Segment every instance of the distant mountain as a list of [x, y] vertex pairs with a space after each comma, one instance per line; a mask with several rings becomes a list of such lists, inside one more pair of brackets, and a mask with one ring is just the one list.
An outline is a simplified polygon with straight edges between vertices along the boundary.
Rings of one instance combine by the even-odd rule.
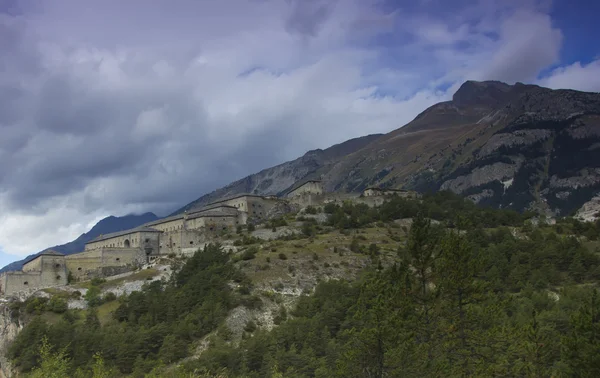
[[143, 224], [159, 219], [155, 214], [150, 212], [139, 215], [128, 215], [120, 217], [110, 216], [105, 218], [100, 221], [89, 231], [81, 235], [75, 240], [65, 244], [51, 247], [39, 252], [26, 257], [25, 259], [11, 263], [0, 270], [0, 272], [9, 271], [20, 270], [24, 262], [44, 251], [51, 249], [62, 253], [68, 255], [84, 251], [85, 243], [101, 235], [121, 231], [137, 227]]
[[353, 139], [324, 150], [311, 151], [300, 158], [259, 172], [201, 197], [176, 212], [180, 212], [229, 195], [247, 192], [259, 194], [283, 194], [298, 181], [310, 178], [322, 178], [327, 191], [357, 192], [374, 185], [393, 188], [404, 188], [422, 191], [449, 190], [465, 196], [478, 203], [521, 211], [531, 209], [551, 215], [568, 215], [585, 205], [595, 204], [591, 200], [600, 193], [600, 94], [568, 90], [556, 90], [519, 83], [511, 85], [497, 81], [467, 81], [460, 87], [451, 100], [431, 106], [406, 125], [385, 135], [374, 135]]

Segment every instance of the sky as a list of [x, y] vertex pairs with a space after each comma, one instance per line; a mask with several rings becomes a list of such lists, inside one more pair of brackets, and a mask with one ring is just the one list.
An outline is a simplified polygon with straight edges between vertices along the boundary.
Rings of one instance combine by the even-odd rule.
[[106, 216], [152, 211], [162, 216], [214, 189], [254, 172], [298, 157], [310, 149], [326, 147], [362, 135], [388, 132], [403, 126], [428, 106], [449, 99], [464, 80], [495, 80], [532, 83], [554, 88], [600, 91], [600, 29], [595, 18], [600, 12], [600, 1], [567, 0], [413, 0], [409, 1], [355, 0], [0, 0], [0, 266], [51, 246], [71, 241]]

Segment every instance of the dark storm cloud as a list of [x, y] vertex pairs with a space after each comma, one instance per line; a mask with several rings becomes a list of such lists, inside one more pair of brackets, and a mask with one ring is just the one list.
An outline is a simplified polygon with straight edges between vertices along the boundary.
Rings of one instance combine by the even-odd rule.
[[292, 4], [292, 10], [286, 21], [286, 29], [292, 33], [298, 33], [304, 36], [315, 36], [318, 32], [320, 27], [327, 19], [331, 15], [332, 9], [335, 5], [335, 0], [290, 0]]

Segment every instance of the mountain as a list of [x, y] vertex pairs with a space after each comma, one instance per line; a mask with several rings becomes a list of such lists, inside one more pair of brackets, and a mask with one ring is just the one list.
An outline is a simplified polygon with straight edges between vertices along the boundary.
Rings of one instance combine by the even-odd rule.
[[324, 150], [311, 151], [300, 158], [262, 171], [235, 182], [204, 196], [180, 209], [176, 213], [225, 196], [245, 192], [260, 194], [282, 194], [301, 179], [322, 178], [327, 191], [356, 192], [373, 185], [422, 191], [449, 190], [468, 197], [476, 202], [499, 208], [511, 208], [521, 211], [529, 209], [543, 212], [549, 215], [569, 215], [591, 201], [600, 191], [600, 94], [568, 90], [556, 90], [520, 83], [511, 85], [497, 81], [467, 81], [460, 87], [451, 100], [431, 106], [406, 125], [385, 135], [373, 135], [348, 141]]
[[190, 209], [200, 207], [221, 198], [243, 193], [251, 193], [265, 195], [281, 195], [291, 188], [296, 182], [303, 179], [319, 178], [319, 172], [327, 172], [332, 166], [351, 153], [361, 149], [384, 134], [372, 134], [366, 136], [352, 139], [330, 147], [324, 150], [320, 149], [312, 150], [299, 158], [261, 171], [234, 182], [224, 187], [202, 196], [171, 214], [172, 215], [178, 214]]
[[84, 251], [85, 243], [101, 235], [121, 231], [137, 227], [141, 225], [159, 219], [155, 214], [149, 212], [139, 215], [128, 215], [120, 217], [110, 216], [101, 220], [89, 231], [81, 235], [75, 240], [65, 244], [51, 247], [37, 253], [27, 256], [25, 259], [11, 263], [0, 270], [0, 272], [9, 271], [20, 270], [24, 262], [44, 251], [51, 249], [62, 253], [68, 255]]

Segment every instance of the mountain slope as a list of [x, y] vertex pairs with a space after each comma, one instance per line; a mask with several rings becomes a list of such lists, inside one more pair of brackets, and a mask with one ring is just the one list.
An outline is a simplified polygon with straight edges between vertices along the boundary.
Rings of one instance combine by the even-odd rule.
[[349, 154], [362, 148], [383, 135], [381, 134], [374, 134], [352, 139], [332, 146], [324, 150], [320, 149], [310, 151], [298, 159], [269, 168], [248, 176], [203, 196], [176, 211], [171, 216], [193, 208], [200, 207], [217, 199], [241, 193], [251, 193], [265, 195], [278, 195], [283, 193], [300, 180], [311, 178], [319, 178], [322, 173], [328, 171], [332, 165], [338, 162]]
[[455, 94], [452, 100], [431, 106], [406, 125], [387, 134], [355, 139], [324, 150], [311, 151], [299, 159], [254, 174], [200, 198], [179, 210], [179, 212], [228, 195], [246, 192], [261, 194], [280, 194], [299, 180], [318, 177], [324, 180], [326, 191], [362, 191], [366, 186], [377, 185], [395, 188], [408, 188], [422, 191], [446, 189], [467, 196], [476, 202], [497, 207], [508, 207], [518, 210], [533, 209], [552, 215], [567, 215], [578, 209], [600, 191], [600, 94], [566, 90], [556, 90], [518, 83], [511, 85], [496, 81], [466, 81]]
[[[100, 235], [121, 231], [136, 227], [148, 222], [154, 221], [159, 218], [154, 214], [149, 212], [139, 215], [128, 215], [120, 217], [110, 216], [101, 220], [89, 231], [81, 235], [75, 240], [65, 244], [51, 247], [44, 250], [51, 249], [62, 253], [68, 255], [83, 251], [86, 243]], [[44, 251], [39, 252], [31, 255], [22, 260], [11, 263], [0, 270], [0, 272], [9, 271], [20, 270], [24, 262]]]

